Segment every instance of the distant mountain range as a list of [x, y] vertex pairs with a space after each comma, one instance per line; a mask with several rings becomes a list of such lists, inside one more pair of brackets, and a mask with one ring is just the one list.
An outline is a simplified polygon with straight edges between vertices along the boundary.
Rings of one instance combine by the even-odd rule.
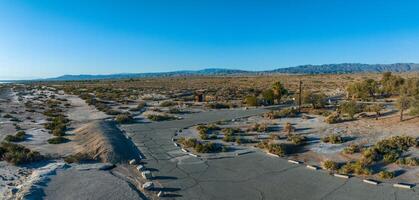
[[307, 65], [302, 65], [294, 67], [280, 68], [274, 70], [262, 71], [251, 71], [215, 68], [206, 69], [194, 71], [192, 70], [175, 71], [171, 72], [143, 73], [127, 73], [103, 75], [65, 75], [58, 77], [45, 79], [43, 80], [57, 81], [80, 80], [90, 80], [113, 79], [147, 78], [150, 77], [167, 77], [190, 76], [214, 76], [237, 75], [247, 75], [270, 74], [286, 73], [287, 74], [338, 74], [361, 73], [378, 73], [390, 71], [391, 72], [419, 72], [419, 64], [411, 63], [380, 64], [371, 64], [349, 63], [344, 63], [340, 64]]

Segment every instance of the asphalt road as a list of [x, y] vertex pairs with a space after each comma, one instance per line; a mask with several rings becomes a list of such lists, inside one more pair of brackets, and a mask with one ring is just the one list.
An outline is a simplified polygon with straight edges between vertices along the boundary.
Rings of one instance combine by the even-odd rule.
[[405, 189], [393, 188], [390, 184], [371, 185], [363, 183], [361, 179], [355, 178], [345, 179], [334, 177], [323, 171], [315, 171], [307, 169], [304, 165], [291, 164], [283, 159], [269, 156], [260, 151], [233, 157], [218, 159], [206, 159], [193, 157], [181, 151], [179, 147], [175, 147], [171, 139], [176, 130], [201, 123], [206, 123], [248, 116], [267, 112], [263, 109], [253, 109], [249, 110], [227, 110], [207, 112], [188, 115], [181, 120], [151, 123], [126, 125], [122, 127], [131, 136], [133, 141], [145, 157], [145, 166], [151, 170], [155, 178], [170, 196], [165, 198], [186, 199], [241, 199], [288, 199], [329, 199], [356, 200], [415, 199], [419, 199], [419, 192], [415, 189]]

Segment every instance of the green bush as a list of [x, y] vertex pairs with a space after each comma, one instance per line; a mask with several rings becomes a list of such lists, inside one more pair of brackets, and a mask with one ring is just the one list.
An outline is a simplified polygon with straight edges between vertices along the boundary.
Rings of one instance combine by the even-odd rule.
[[135, 108], [131, 108], [130, 111], [139, 111], [146, 107], [146, 102], [142, 101], [141, 100]]
[[162, 101], [164, 102], [160, 103], [160, 106], [163, 107], [168, 107], [176, 105], [173, 101]]
[[32, 151], [29, 149], [21, 145], [6, 142], [2, 142], [0, 146], [0, 160], [4, 160], [13, 164], [16, 165], [24, 164], [41, 160], [43, 157], [40, 153], [36, 151]]
[[168, 115], [163, 114], [165, 115], [149, 115], [146, 117], [150, 120], [155, 121], [161, 121], [172, 120], [176, 118]]
[[245, 102], [247, 106], [258, 106], [259, 104], [257, 98], [254, 96], [248, 96], [245, 98]]
[[400, 165], [413, 166], [418, 166], [419, 164], [419, 159], [417, 158], [412, 157], [408, 157], [406, 158], [401, 158], [396, 161], [396, 164]]
[[268, 125], [264, 123], [260, 124], [257, 123], [253, 125], [250, 129], [251, 131], [262, 132], [268, 132], [269, 130], [269, 129]]
[[333, 113], [332, 113], [326, 117], [325, 117], [324, 121], [329, 124], [333, 124], [341, 122], [342, 120], [339, 115], [339, 114], [335, 112]]
[[57, 136], [59, 137], [54, 137], [47, 140], [49, 144], [59, 144], [64, 143], [69, 141], [68, 139], [61, 136]]
[[126, 113], [127, 114], [120, 114], [116, 116], [116, 122], [121, 123], [119, 124], [123, 124], [132, 123], [134, 121], [133, 117], [131, 115]]
[[224, 103], [220, 103], [218, 102], [216, 103], [210, 103], [206, 105], [208, 108], [213, 109], [223, 109], [230, 108], [233, 106], [230, 104]]
[[274, 144], [270, 143], [267, 141], [264, 141], [260, 142], [255, 146], [259, 148], [268, 150], [268, 152], [279, 156], [283, 156], [289, 153], [290, 151], [290, 147], [286, 144], [283, 143], [279, 144]]
[[81, 163], [85, 161], [89, 161], [93, 159], [92, 158], [86, 154], [78, 153], [77, 154], [71, 155], [64, 158], [64, 161], [67, 163]]
[[390, 179], [394, 177], [394, 172], [391, 172], [384, 170], [380, 172], [379, 171], [378, 176], [382, 179]]
[[360, 152], [361, 148], [359, 145], [353, 144], [348, 145], [350, 146], [345, 147], [345, 150], [344, 148], [343, 153], [348, 154], [352, 154]]
[[305, 136], [293, 134], [292, 134], [288, 135], [288, 136], [287, 140], [292, 142], [293, 144], [297, 145], [301, 145], [306, 143], [307, 139]]
[[328, 135], [330, 136], [326, 136], [321, 139], [322, 141], [322, 142], [326, 143], [337, 144], [343, 143], [344, 141], [342, 137], [338, 135]]
[[225, 142], [234, 142], [235, 140], [234, 136], [233, 136], [229, 134], [225, 134], [222, 140]]
[[116, 110], [111, 109], [107, 109], [106, 111], [105, 109], [105, 113], [108, 115], [117, 115], [121, 114], [121, 112]]
[[358, 162], [353, 162], [351, 163], [349, 162], [344, 165], [340, 168], [340, 173], [347, 174], [352, 174], [354, 173], [358, 175], [371, 175], [372, 173], [371, 169], [367, 168], [369, 167], [367, 166], [361, 162], [357, 161]]
[[398, 154], [394, 152], [390, 152], [385, 154], [384, 153], [383, 160], [385, 163], [391, 163], [396, 162], [399, 157], [399, 154]]
[[26, 136], [25, 132], [23, 131], [19, 131], [14, 135], [7, 135], [4, 140], [10, 142], [20, 142], [24, 140]]
[[323, 168], [331, 171], [335, 171], [338, 170], [338, 163], [335, 162], [331, 160], [327, 160], [322, 163]]
[[194, 148], [195, 151], [199, 153], [213, 153], [222, 151], [222, 145], [210, 142], [204, 143], [202, 143], [198, 141], [194, 138], [187, 139], [183, 137], [181, 138], [179, 138], [178, 141], [180, 144], [186, 148]]

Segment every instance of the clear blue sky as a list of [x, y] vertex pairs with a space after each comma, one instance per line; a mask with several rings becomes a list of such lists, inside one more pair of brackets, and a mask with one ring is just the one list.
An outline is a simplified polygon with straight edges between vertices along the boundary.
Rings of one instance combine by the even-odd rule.
[[419, 1], [355, 0], [305, 0], [272, 1], [266, 0], [243, 1], [235, 0], [166, 0], [133, 1], [55, 0], [0, 0], [0, 78], [47, 77], [69, 74], [101, 74], [131, 72], [151, 72], [214, 67], [253, 70], [271, 69], [304, 64], [317, 64], [351, 62], [374, 63], [419, 62]]

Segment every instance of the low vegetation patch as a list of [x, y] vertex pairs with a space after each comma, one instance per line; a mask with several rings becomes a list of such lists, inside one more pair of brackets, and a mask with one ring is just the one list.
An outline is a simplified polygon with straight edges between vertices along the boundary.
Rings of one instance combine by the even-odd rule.
[[396, 162], [396, 164], [404, 166], [418, 166], [419, 164], [419, 159], [414, 157], [408, 157], [406, 158], [399, 158]]
[[127, 113], [124, 114], [121, 114], [117, 115], [115, 119], [117, 123], [123, 124], [132, 123], [134, 120], [134, 118], [132, 117], [133, 116]]
[[201, 153], [215, 153], [223, 151], [223, 149], [225, 149], [221, 144], [210, 142], [201, 142], [193, 138], [187, 139], [183, 137], [181, 138], [179, 138], [178, 141], [183, 147], [188, 148], [193, 148], [196, 152]]
[[88, 161], [91, 161], [92, 160], [90, 156], [86, 155], [88, 154], [76, 153], [78, 154], [71, 155], [64, 158], [64, 161], [67, 163], [80, 163]]
[[327, 143], [335, 144], [339, 144], [344, 142], [344, 140], [341, 136], [337, 135], [328, 135], [330, 136], [326, 136], [321, 139], [322, 142]]
[[322, 163], [323, 168], [328, 170], [331, 171], [335, 171], [339, 169], [339, 167], [338, 163], [335, 162], [331, 160], [327, 160]]
[[7, 135], [4, 140], [10, 142], [19, 142], [24, 141], [24, 140], [26, 136], [25, 132], [23, 131], [19, 131], [14, 135]]
[[349, 174], [366, 175], [370, 175], [372, 174], [372, 170], [365, 164], [360, 161], [355, 161], [357, 162], [349, 162], [342, 166], [339, 171], [344, 174]]
[[54, 137], [47, 140], [49, 144], [59, 144], [64, 143], [70, 141], [66, 138], [61, 136], [56, 136], [58, 137]]
[[391, 172], [384, 170], [380, 172], [379, 171], [378, 176], [382, 179], [389, 179], [394, 178], [395, 174], [394, 176], [394, 172]]
[[284, 156], [290, 153], [291, 153], [292, 149], [294, 146], [290, 144], [280, 143], [282, 144], [271, 143], [267, 141], [262, 141], [256, 145], [256, 147], [267, 150], [270, 153], [280, 156]]
[[355, 144], [350, 144], [350, 145], [346, 147], [343, 151], [343, 153], [347, 154], [351, 154], [358, 153], [360, 152], [361, 148], [359, 145]]
[[326, 117], [325, 117], [324, 121], [329, 124], [333, 124], [341, 122], [342, 120], [339, 115], [338, 113], [334, 112], [330, 114]]
[[156, 121], [164, 121], [177, 119], [174, 117], [169, 115], [163, 114], [158, 115], [156, 114], [150, 114], [152, 115], [148, 115], [147, 117], [149, 120]]
[[13, 164], [16, 165], [26, 164], [32, 162], [38, 161], [42, 159], [43, 159], [43, 157], [40, 153], [36, 151], [32, 151], [22, 145], [6, 142], [2, 142], [0, 146], [0, 160], [4, 160]]
[[292, 142], [293, 144], [298, 145], [302, 145], [306, 143], [307, 139], [305, 136], [294, 134], [290, 134], [289, 136], [288, 134], [287, 140]]

